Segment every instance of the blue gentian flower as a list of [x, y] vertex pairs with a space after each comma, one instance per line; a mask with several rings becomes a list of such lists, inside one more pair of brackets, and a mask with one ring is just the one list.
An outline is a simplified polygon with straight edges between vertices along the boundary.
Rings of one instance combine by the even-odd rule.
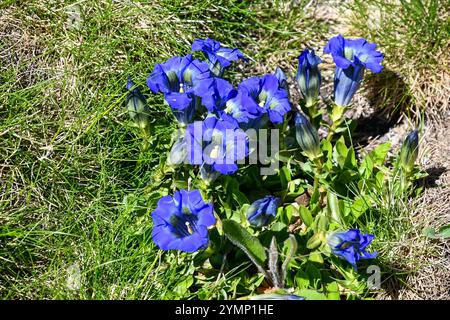
[[215, 76], [220, 77], [223, 75], [224, 69], [231, 65], [231, 62], [240, 59], [244, 59], [244, 55], [237, 49], [225, 48], [221, 46], [220, 42], [212, 39], [206, 38], [208, 39], [195, 39], [195, 40], [192, 46], [192, 51], [202, 51], [207, 57], [209, 66], [211, 71]]
[[289, 93], [288, 88], [287, 78], [284, 72], [281, 68], [277, 66], [274, 74], [278, 80], [279, 88], [285, 89]]
[[269, 224], [272, 219], [276, 216], [278, 207], [282, 199], [269, 195], [252, 203], [250, 207], [247, 209], [246, 216], [251, 225], [257, 227], [261, 227]]
[[314, 50], [305, 49], [298, 58], [299, 64], [296, 79], [299, 86], [301, 92], [305, 100], [307, 105], [313, 105], [319, 96], [319, 92], [321, 83], [321, 76], [319, 71], [318, 66], [323, 61], [315, 54]]
[[377, 256], [377, 252], [369, 253], [364, 249], [370, 244], [374, 237], [374, 235], [368, 234], [362, 234], [359, 230], [355, 229], [349, 229], [348, 231], [342, 232], [335, 232], [330, 235], [327, 240], [332, 252], [333, 253], [346, 260], [356, 269], [356, 263], [361, 259], [371, 259]]
[[376, 50], [376, 44], [367, 42], [364, 38], [356, 39], [345, 39], [340, 35], [332, 38], [324, 48], [324, 52], [331, 54], [336, 65], [334, 81], [334, 99], [336, 104], [340, 106], [348, 106], [351, 102], [353, 96], [358, 89], [363, 78], [366, 67], [375, 73], [379, 73], [384, 68], [381, 64], [383, 58], [383, 54]]
[[237, 95], [237, 90], [233, 86], [233, 85], [226, 80], [221, 78], [215, 78], [214, 84], [212, 89], [209, 94], [204, 96], [202, 100], [203, 105], [207, 108], [209, 112], [214, 113], [219, 113], [226, 108], [226, 103]]
[[223, 174], [230, 174], [234, 173], [238, 170], [237, 161], [245, 159], [249, 152], [248, 138], [244, 131], [240, 129], [236, 122], [222, 119], [210, 115], [202, 122], [196, 122], [188, 126], [186, 130], [188, 142], [188, 152], [187, 156], [190, 163], [200, 165], [208, 164], [215, 170]]
[[279, 82], [276, 76], [271, 73], [261, 77], [252, 77], [245, 80], [238, 85], [238, 93], [236, 97], [228, 101], [226, 105], [225, 112], [231, 114], [240, 122], [247, 122], [252, 119], [259, 119], [266, 113], [270, 121], [276, 124], [283, 122], [285, 114], [291, 110], [287, 91], [279, 86]]
[[262, 116], [262, 109], [255, 103], [254, 99], [250, 96], [246, 90], [239, 89], [233, 97], [226, 102], [225, 107], [219, 114], [224, 119], [231, 121], [235, 121], [240, 124], [244, 124], [244, 128], [246, 128], [245, 124], [261, 118]]
[[199, 60], [193, 59], [192, 54], [184, 57], [173, 57], [164, 63], [155, 65], [154, 69], [147, 79], [147, 84], [154, 93], [160, 92], [164, 93], [165, 99], [171, 107], [174, 114], [178, 121], [185, 125], [192, 122], [196, 106], [200, 99], [211, 91], [214, 83], [214, 80], [207, 64]]
[[147, 128], [151, 124], [150, 117], [150, 111], [147, 105], [145, 97], [141, 93], [133, 81], [129, 78], [126, 85], [126, 88], [128, 91], [125, 104], [127, 108], [128, 112], [130, 116], [141, 129]]
[[184, 190], [175, 193], [173, 197], [169, 195], [161, 198], [158, 202], [157, 207], [152, 213], [154, 227], [152, 233], [153, 240], [158, 247], [163, 250], [180, 250], [186, 252], [194, 252], [207, 246], [209, 242], [208, 230], [207, 228], [215, 224], [216, 220], [213, 213], [213, 205], [209, 203], [204, 202], [199, 190], [194, 190], [190, 191]]

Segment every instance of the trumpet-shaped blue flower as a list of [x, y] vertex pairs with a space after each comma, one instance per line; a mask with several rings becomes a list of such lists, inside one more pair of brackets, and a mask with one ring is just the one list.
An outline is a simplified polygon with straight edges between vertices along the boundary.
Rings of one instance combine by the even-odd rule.
[[231, 62], [240, 59], [244, 59], [244, 55], [237, 49], [225, 48], [221, 46], [220, 42], [212, 39], [206, 38], [208, 39], [196, 39], [192, 46], [192, 51], [202, 51], [207, 57], [209, 66], [211, 71], [215, 76], [220, 77], [223, 75], [224, 69], [231, 65]]
[[160, 92], [164, 93], [165, 100], [170, 105], [175, 116], [180, 123], [186, 124], [192, 121], [198, 100], [209, 93], [213, 86], [214, 80], [207, 64], [199, 60], [193, 59], [192, 54], [184, 57], [174, 57], [162, 64], [155, 65], [154, 69], [147, 79], [147, 84], [154, 93]]
[[234, 121], [230, 121], [218, 118], [214, 116], [209, 116], [202, 122], [196, 122], [188, 126], [186, 131], [189, 150], [187, 156], [190, 163], [200, 165], [210, 165], [212, 169], [223, 174], [230, 174], [234, 173], [238, 170], [237, 161], [245, 159], [249, 152], [248, 142], [248, 138], [244, 131], [239, 128], [238, 124]]
[[327, 240], [332, 252], [333, 253], [346, 260], [356, 269], [356, 263], [361, 259], [371, 259], [377, 256], [377, 252], [369, 253], [364, 249], [370, 244], [374, 237], [374, 235], [368, 234], [362, 234], [359, 230], [355, 229], [349, 229], [348, 231], [342, 232], [335, 232], [330, 235]]
[[336, 65], [334, 81], [334, 99], [336, 104], [342, 106], [348, 106], [351, 102], [353, 96], [358, 89], [363, 78], [366, 67], [375, 73], [380, 73], [383, 67], [381, 63], [383, 59], [383, 54], [376, 50], [376, 44], [367, 42], [364, 38], [356, 39], [345, 39], [340, 35], [332, 38], [324, 48], [324, 52], [331, 54]]
[[248, 121], [254, 119], [259, 119], [266, 113], [270, 121], [276, 124], [283, 122], [285, 114], [291, 110], [287, 91], [281, 87], [278, 78], [271, 73], [261, 77], [252, 77], [245, 80], [238, 86], [238, 93], [236, 97], [228, 101], [224, 112], [230, 114], [237, 119], [239, 123]]
[[260, 119], [262, 115], [262, 109], [255, 103], [254, 99], [250, 96], [246, 90], [239, 89], [234, 96], [226, 102], [225, 107], [219, 114], [224, 119], [231, 121], [235, 121], [240, 124], [244, 124], [245, 125], [253, 121]]
[[298, 58], [299, 64], [296, 79], [299, 86], [301, 92], [305, 100], [307, 105], [311, 105], [318, 99], [321, 82], [321, 76], [319, 71], [318, 66], [323, 61], [315, 54], [314, 50], [305, 49]]
[[186, 252], [194, 252], [207, 246], [209, 242], [208, 227], [213, 225], [216, 221], [213, 212], [213, 205], [209, 203], [204, 202], [199, 190], [194, 190], [190, 191], [184, 190], [175, 193], [173, 197], [169, 195], [163, 197], [158, 201], [157, 208], [152, 212], [153, 224], [152, 238], [155, 243], [160, 249], [167, 250], [180, 250]]
[[272, 219], [276, 216], [278, 207], [280, 204], [281, 199], [270, 195], [267, 196], [252, 203], [250, 207], [247, 209], [246, 216], [251, 225], [257, 227], [261, 227], [269, 224]]
[[203, 105], [207, 108], [209, 112], [215, 113], [219, 113], [226, 107], [226, 103], [237, 95], [237, 90], [233, 86], [233, 85], [226, 80], [221, 78], [215, 78], [214, 84], [212, 89], [209, 94], [204, 96], [202, 101]]

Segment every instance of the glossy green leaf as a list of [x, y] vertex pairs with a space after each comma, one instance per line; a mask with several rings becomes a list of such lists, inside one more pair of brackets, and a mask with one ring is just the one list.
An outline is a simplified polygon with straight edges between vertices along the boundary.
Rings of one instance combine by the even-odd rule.
[[313, 218], [311, 213], [309, 209], [302, 205], [300, 205], [299, 209], [299, 213], [303, 223], [308, 227], [310, 227], [311, 226], [313, 222]]

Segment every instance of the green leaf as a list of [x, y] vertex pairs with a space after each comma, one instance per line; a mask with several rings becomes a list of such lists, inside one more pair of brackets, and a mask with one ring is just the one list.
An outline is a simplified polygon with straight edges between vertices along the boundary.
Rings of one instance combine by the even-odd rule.
[[322, 150], [325, 155], [326, 153], [326, 158], [329, 160], [333, 159], [332, 158], [332, 146], [331, 142], [326, 139], [323, 139], [321, 142], [322, 146]]
[[359, 173], [365, 178], [369, 178], [371, 175], [373, 171], [374, 165], [374, 163], [370, 155], [366, 155], [363, 160], [359, 168]]
[[300, 289], [308, 288], [310, 284], [310, 282], [309, 277], [307, 273], [301, 270], [300, 270], [296, 273], [295, 278], [295, 280], [297, 287], [302, 288]]
[[384, 184], [385, 176], [383, 172], [382, 171], [378, 171], [380, 172], [377, 172], [375, 179], [376, 177], [376, 184], [377, 188], [381, 189], [382, 187], [383, 189]]
[[284, 190], [286, 190], [288, 187], [288, 183], [292, 180], [290, 170], [285, 166], [284, 166], [280, 168], [279, 172], [282, 188]]
[[223, 231], [225, 235], [231, 242], [242, 250], [258, 268], [264, 270], [265, 266], [266, 257], [266, 253], [264, 248], [256, 237], [253, 236], [239, 224], [232, 220], [223, 220], [222, 223]]
[[440, 228], [438, 233], [436, 233], [434, 229], [430, 227], [427, 227], [423, 229], [423, 234], [427, 237], [433, 239], [445, 239], [450, 238], [450, 223], [449, 225], [443, 226]]
[[450, 236], [450, 224], [445, 226], [444, 226], [439, 229], [439, 231], [438, 236], [439, 236], [444, 239], [449, 238]]
[[327, 193], [327, 209], [330, 217], [332, 221], [339, 223], [341, 222], [341, 217], [339, 207], [339, 201], [336, 195], [336, 194], [333, 193], [329, 191]]
[[391, 145], [390, 141], [385, 143], [381, 144], [369, 153], [369, 155], [373, 161], [374, 165], [376, 166], [380, 166], [384, 164], [388, 152], [390, 149]]
[[346, 155], [344, 166], [348, 168], [356, 168], [357, 164], [356, 159], [355, 152], [353, 148], [354, 147], [352, 147], [348, 149], [347, 157]]
[[314, 262], [321, 264], [325, 263], [324, 262], [323, 258], [320, 252], [316, 251], [310, 252], [308, 260]]
[[334, 160], [338, 163], [340, 167], [343, 167], [345, 163], [345, 161], [347, 157], [348, 152], [348, 148], [346, 147], [344, 138], [342, 135], [341, 138], [337, 141], [333, 152], [333, 156]]
[[303, 223], [308, 227], [310, 227], [311, 226], [313, 222], [313, 218], [311, 213], [309, 209], [307, 209], [304, 205], [300, 205], [299, 209], [299, 213]]
[[194, 281], [193, 277], [191, 276], [190, 276], [177, 283], [177, 284], [173, 290], [177, 295], [181, 297], [185, 295], [185, 294], [192, 285]]
[[307, 248], [312, 250], [318, 247], [322, 244], [322, 238], [321, 234], [317, 233], [315, 233], [312, 237], [308, 239], [307, 244], [306, 243]]
[[327, 292], [327, 296], [329, 300], [340, 300], [340, 296], [339, 287], [337, 282], [334, 282], [327, 284], [327, 288], [326, 286]]
[[328, 231], [329, 221], [330, 223], [329, 219], [325, 213], [320, 213], [322, 214], [317, 215], [315, 220], [317, 224], [317, 230], [320, 232]]
[[314, 262], [308, 261], [306, 264], [305, 271], [308, 275], [310, 280], [310, 284], [313, 288], [317, 289], [321, 287], [322, 277], [320, 270], [316, 265], [318, 265]]
[[327, 297], [322, 293], [318, 292], [314, 290], [308, 289], [301, 289], [297, 291], [296, 290], [296, 294], [300, 296], [305, 298], [307, 300], [327, 300]]
[[282, 283], [284, 283], [284, 279], [286, 278], [287, 268], [290, 262], [294, 256], [297, 250], [298, 245], [295, 236], [291, 234], [288, 239], [284, 243], [287, 248], [288, 252], [283, 262], [281, 270], [282, 274]]
[[360, 197], [356, 198], [351, 207], [351, 211], [356, 220], [357, 219], [364, 213], [368, 210], [371, 202], [370, 201], [370, 197], [368, 196], [358, 196]]

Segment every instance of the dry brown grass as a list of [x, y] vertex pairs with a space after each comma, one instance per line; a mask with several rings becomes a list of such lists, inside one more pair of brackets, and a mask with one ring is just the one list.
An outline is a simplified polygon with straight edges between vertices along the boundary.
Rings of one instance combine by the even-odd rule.
[[[424, 131], [421, 143], [420, 164], [429, 175], [422, 183], [425, 188], [423, 193], [412, 205], [412, 223], [419, 230], [425, 226], [429, 226], [435, 229], [450, 223], [450, 137], [449, 133], [450, 125], [445, 121], [430, 121]], [[409, 239], [413, 248], [426, 248], [424, 255], [419, 255], [412, 250], [406, 255], [416, 260], [421, 267], [407, 277], [402, 287], [396, 291], [394, 298], [403, 299], [450, 299], [450, 240], [431, 240], [421, 237]], [[450, 112], [448, 111], [441, 116], [450, 117]]]

